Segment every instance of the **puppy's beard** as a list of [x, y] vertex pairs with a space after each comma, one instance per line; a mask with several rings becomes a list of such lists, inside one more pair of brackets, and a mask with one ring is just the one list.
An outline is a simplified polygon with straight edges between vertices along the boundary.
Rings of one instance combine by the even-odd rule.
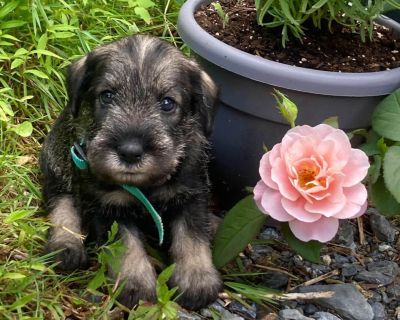
[[110, 152], [101, 156], [94, 155], [89, 150], [88, 155], [88, 160], [91, 171], [98, 179], [113, 184], [126, 184], [136, 186], [141, 186], [145, 187], [161, 185], [168, 181], [175, 172], [180, 160], [175, 157], [171, 158], [164, 156], [157, 158], [147, 153], [142, 160], [136, 164], [131, 165], [123, 164], [116, 153]]

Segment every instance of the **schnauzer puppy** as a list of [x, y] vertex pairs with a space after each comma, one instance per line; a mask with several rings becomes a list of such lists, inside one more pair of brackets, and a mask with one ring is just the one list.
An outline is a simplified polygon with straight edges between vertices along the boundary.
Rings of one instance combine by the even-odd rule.
[[[212, 217], [208, 208], [209, 194], [207, 140], [211, 131], [217, 93], [216, 86], [206, 73], [200, 69], [196, 63], [182, 55], [176, 48], [156, 38], [141, 35], [127, 38], [99, 47], [70, 66], [67, 75], [69, 103], [55, 123], [44, 144], [41, 156], [41, 169], [43, 173], [43, 195], [52, 225], [49, 235], [47, 249], [52, 252], [57, 251], [56, 258], [59, 268], [69, 271], [86, 266], [88, 261], [82, 234], [96, 241], [102, 241], [112, 223], [117, 220], [119, 227], [119, 236], [126, 249], [122, 257], [120, 275], [124, 287], [118, 299], [125, 305], [132, 308], [139, 300], [155, 301], [156, 272], [144, 248], [143, 240], [151, 242], [157, 237], [155, 225], [148, 212], [137, 199], [121, 188], [123, 184], [139, 187], [161, 216], [166, 230], [166, 238], [163, 246], [176, 266], [169, 285], [178, 287], [181, 293], [179, 301], [182, 306], [191, 309], [199, 309], [216, 299], [222, 283], [213, 264], [209, 245], [212, 234]], [[70, 150], [74, 143], [80, 143], [87, 159], [88, 168], [80, 171], [71, 160]]]

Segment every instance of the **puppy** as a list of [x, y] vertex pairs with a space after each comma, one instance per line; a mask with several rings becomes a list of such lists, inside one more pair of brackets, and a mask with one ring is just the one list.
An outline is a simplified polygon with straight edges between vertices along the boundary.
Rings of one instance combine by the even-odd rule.
[[[43, 195], [52, 225], [49, 235], [47, 250], [60, 252], [55, 256], [60, 268], [68, 271], [87, 266], [88, 258], [81, 235], [102, 242], [113, 220], [119, 223], [119, 236], [126, 249], [122, 257], [120, 273], [122, 283], [126, 283], [118, 299], [125, 305], [131, 308], [140, 300], [155, 301], [156, 273], [141, 240], [151, 241], [158, 236], [154, 223], [146, 209], [130, 194], [122, 189], [121, 184], [136, 186], [145, 194], [162, 218], [166, 231], [166, 239], [163, 246], [176, 266], [169, 285], [178, 286], [181, 293], [178, 303], [189, 309], [198, 309], [215, 300], [221, 287], [221, 280], [212, 262], [209, 244], [212, 236], [211, 215], [208, 209], [209, 193], [207, 139], [211, 132], [217, 94], [216, 86], [206, 73], [200, 69], [196, 63], [185, 57], [174, 47], [156, 38], [141, 35], [127, 38], [99, 47], [70, 66], [67, 75], [67, 81], [69, 102], [55, 123], [43, 146], [40, 163], [43, 174]], [[87, 158], [88, 169], [83, 170], [76, 168], [71, 159], [70, 150], [74, 143], [81, 143]]]

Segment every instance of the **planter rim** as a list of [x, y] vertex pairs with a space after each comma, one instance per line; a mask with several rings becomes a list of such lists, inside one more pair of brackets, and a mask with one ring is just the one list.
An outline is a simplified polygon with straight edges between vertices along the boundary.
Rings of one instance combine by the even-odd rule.
[[[187, 0], [181, 8], [178, 19], [178, 33], [185, 43], [197, 54], [216, 65], [234, 73], [267, 84], [293, 90], [325, 95], [361, 97], [387, 95], [400, 87], [400, 68], [390, 70], [374, 72], [356, 73], [323, 71], [293, 66], [273, 61], [247, 53], [230, 46], [215, 38], [203, 29], [195, 20], [194, 13], [203, 4], [209, 4], [212, 0]], [[378, 21], [385, 26], [396, 29], [400, 34], [400, 24], [389, 18], [382, 16]]]

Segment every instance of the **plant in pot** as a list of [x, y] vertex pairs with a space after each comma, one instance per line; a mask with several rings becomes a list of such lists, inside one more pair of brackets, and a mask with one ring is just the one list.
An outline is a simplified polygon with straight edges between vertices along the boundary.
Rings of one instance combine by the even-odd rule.
[[[209, 6], [211, 0], [188, 0], [181, 9], [178, 20], [178, 31], [183, 40], [193, 51], [202, 65], [220, 87], [220, 106], [216, 116], [214, 131], [212, 138], [214, 159], [211, 168], [214, 173], [214, 183], [220, 195], [229, 195], [222, 204], [229, 206], [241, 197], [244, 186], [254, 186], [258, 178], [257, 169], [264, 145], [269, 149], [280, 140], [289, 128], [276, 111], [272, 91], [275, 87], [292, 98], [299, 108], [298, 124], [315, 125], [332, 116], [338, 116], [341, 128], [347, 131], [370, 126], [373, 109], [382, 99], [400, 86], [400, 46], [396, 39], [400, 39], [400, 24], [381, 15], [385, 5], [400, 6], [397, 1], [369, 1], [365, 5], [359, 1], [316, 0], [312, 1], [258, 0], [254, 3], [243, 0], [222, 1], [218, 16], [214, 6]], [[374, 57], [381, 51], [388, 55], [382, 59]], [[318, 59], [312, 56], [313, 51], [322, 54]], [[372, 21], [376, 20], [383, 27], [377, 27]]]

